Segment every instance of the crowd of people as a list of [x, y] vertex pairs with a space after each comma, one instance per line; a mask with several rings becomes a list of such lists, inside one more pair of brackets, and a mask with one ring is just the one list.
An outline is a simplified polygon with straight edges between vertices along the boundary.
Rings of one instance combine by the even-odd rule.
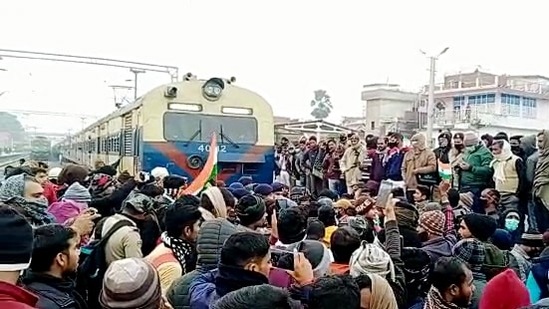
[[286, 138], [277, 146], [275, 180], [272, 184], [257, 183], [249, 176], [229, 184], [219, 183], [205, 188], [198, 196], [181, 194], [185, 180], [161, 167], [133, 176], [126, 172], [118, 173], [115, 165], [98, 162], [94, 168], [73, 164], [51, 169], [45, 164], [29, 162], [7, 170], [0, 192], [0, 308], [102, 308], [181, 309], [300, 308], [385, 309], [408, 308], [445, 309], [474, 308], [486, 309], [549, 308], [549, 196], [549, 133], [544, 131], [534, 136], [483, 135], [441, 132], [436, 149], [428, 149], [424, 135], [412, 136], [410, 147], [403, 147], [403, 136], [397, 133], [382, 137], [367, 136], [364, 141], [355, 134], [318, 143], [315, 137], [299, 140], [293, 146]]

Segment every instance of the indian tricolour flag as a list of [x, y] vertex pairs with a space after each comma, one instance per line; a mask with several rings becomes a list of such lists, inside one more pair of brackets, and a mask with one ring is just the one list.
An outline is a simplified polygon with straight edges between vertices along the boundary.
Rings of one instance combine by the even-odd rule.
[[198, 176], [194, 179], [188, 187], [183, 190], [181, 190], [179, 196], [188, 194], [197, 195], [202, 191], [207, 188], [211, 186], [211, 183], [216, 181], [218, 172], [217, 168], [218, 156], [218, 151], [216, 134], [214, 133], [211, 138], [210, 147], [210, 151], [206, 162], [203, 168], [200, 172]]
[[444, 163], [442, 163], [439, 159], [438, 162], [438, 171], [439, 175], [442, 180], [451, 181], [452, 177], [452, 169], [450, 164]]

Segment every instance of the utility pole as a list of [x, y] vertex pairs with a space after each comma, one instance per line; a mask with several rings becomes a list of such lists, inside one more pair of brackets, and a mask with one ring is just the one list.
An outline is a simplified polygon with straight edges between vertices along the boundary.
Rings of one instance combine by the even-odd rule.
[[436, 57], [430, 57], [430, 70], [429, 85], [428, 94], [427, 117], [427, 136], [428, 146], [432, 148], [433, 146], [432, 135], [433, 131], [434, 117], [434, 89], [435, 85], [436, 63]]
[[[432, 139], [434, 120], [434, 111], [435, 107], [434, 100], [434, 93], [436, 70], [436, 62], [440, 56], [448, 51], [449, 47], [444, 48], [437, 56], [429, 56], [430, 64], [429, 69], [430, 73], [429, 82], [428, 94], [427, 117], [427, 142], [429, 147], [433, 148], [433, 137]], [[420, 50], [420, 52], [426, 55], [425, 51]]]
[[138, 78], [138, 74], [145, 73], [146, 71], [144, 70], [131, 68], [130, 70], [133, 74], [134, 72], [134, 101], [137, 100], [137, 96]]

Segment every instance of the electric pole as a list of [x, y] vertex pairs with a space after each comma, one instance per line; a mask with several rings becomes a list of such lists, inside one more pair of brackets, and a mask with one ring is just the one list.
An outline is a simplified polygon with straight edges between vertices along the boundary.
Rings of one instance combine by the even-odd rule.
[[131, 68], [130, 70], [133, 74], [134, 72], [134, 101], [137, 100], [137, 96], [138, 78], [138, 74], [145, 73], [146, 71], [144, 70]]
[[[449, 47], [444, 48], [437, 56], [429, 56], [430, 63], [429, 68], [430, 73], [429, 80], [428, 96], [427, 115], [427, 143], [429, 147], [433, 148], [433, 137], [432, 139], [434, 120], [434, 111], [435, 107], [434, 98], [434, 94], [436, 71], [436, 62], [440, 56], [448, 51]], [[426, 55], [425, 51], [420, 50], [420, 52]]]

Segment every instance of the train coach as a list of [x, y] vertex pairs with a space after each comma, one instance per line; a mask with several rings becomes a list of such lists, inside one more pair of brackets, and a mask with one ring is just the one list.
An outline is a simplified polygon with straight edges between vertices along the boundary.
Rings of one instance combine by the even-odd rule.
[[271, 182], [273, 177], [274, 161], [274, 121], [272, 108], [268, 102], [255, 92], [235, 85], [235, 79], [212, 78], [207, 80], [200, 80], [188, 73], [182, 81], [160, 86], [143, 95], [133, 103], [126, 105], [64, 141], [60, 146], [63, 157], [70, 161], [91, 166], [98, 159], [110, 164], [121, 158], [119, 171], [125, 170], [135, 173], [139, 171], [150, 171], [156, 167], [165, 167], [172, 173], [184, 176], [192, 180], [197, 176], [204, 165], [210, 151], [210, 142], [212, 134], [216, 135], [218, 156], [217, 161], [218, 179], [228, 183], [235, 181], [242, 176], [250, 176], [257, 182]]

